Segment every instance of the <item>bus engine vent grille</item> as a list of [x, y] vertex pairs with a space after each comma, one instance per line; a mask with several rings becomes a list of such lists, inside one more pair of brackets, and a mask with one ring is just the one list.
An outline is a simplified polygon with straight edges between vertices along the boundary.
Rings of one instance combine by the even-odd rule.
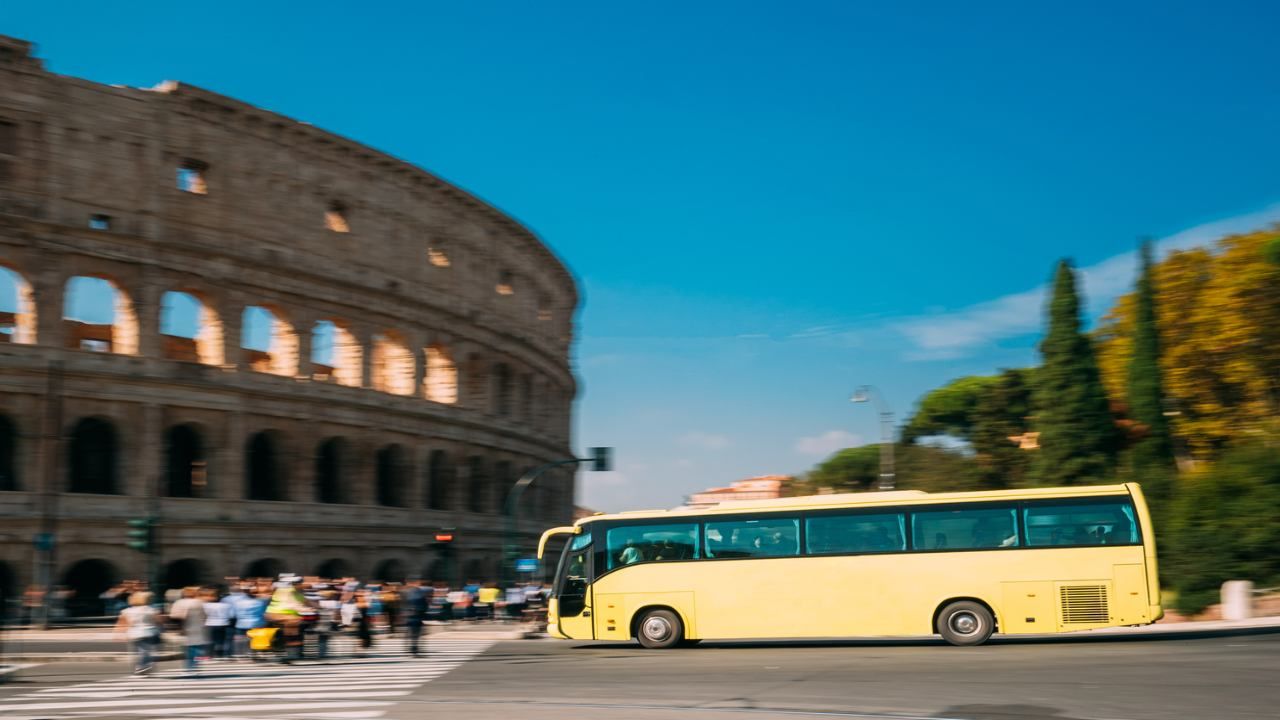
[[1110, 620], [1107, 589], [1106, 585], [1081, 585], [1077, 586], [1060, 586], [1060, 598], [1063, 624], [1079, 624], [1106, 623]]

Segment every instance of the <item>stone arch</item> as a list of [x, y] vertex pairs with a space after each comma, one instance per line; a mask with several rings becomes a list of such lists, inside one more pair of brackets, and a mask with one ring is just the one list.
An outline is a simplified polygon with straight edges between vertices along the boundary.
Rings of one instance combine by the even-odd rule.
[[202, 497], [205, 493], [207, 478], [206, 452], [202, 434], [198, 426], [192, 423], [184, 423], [169, 427], [165, 434], [166, 476], [166, 494], [170, 497], [181, 497], [185, 498]]
[[68, 567], [62, 575], [61, 585], [65, 586], [71, 591], [66, 606], [67, 612], [74, 616], [102, 615], [105, 611], [104, 603], [98, 596], [121, 581], [120, 572], [114, 564], [104, 559], [94, 558], [81, 560]]
[[30, 283], [22, 273], [7, 264], [0, 263], [0, 342], [7, 342], [19, 344], [34, 344], [37, 340], [37, 308], [33, 289]]
[[473, 558], [467, 560], [466, 567], [465, 578], [467, 582], [478, 581], [488, 581], [485, 563], [481, 558]]
[[72, 428], [68, 445], [68, 491], [74, 493], [119, 494], [118, 475], [118, 465], [120, 452], [118, 434], [113, 423], [107, 418], [94, 416], [80, 419]]
[[185, 558], [170, 562], [165, 567], [163, 573], [163, 589], [180, 588], [202, 585], [210, 581], [210, 574], [206, 565], [203, 561], [195, 558]]
[[350, 445], [344, 438], [334, 436], [321, 441], [317, 447], [315, 463], [315, 501], [320, 503], [339, 504], [348, 502], [348, 494], [343, 484], [344, 472], [348, 458]]
[[451, 353], [447, 346], [440, 344], [434, 344], [427, 347], [424, 352], [426, 365], [426, 372], [424, 378], [424, 396], [431, 401], [444, 404], [455, 404], [458, 400], [458, 370]]
[[245, 364], [255, 371], [284, 376], [295, 376], [298, 371], [298, 338], [295, 329], [280, 309], [266, 306], [252, 305], [245, 307], [242, 316], [241, 348], [243, 347]]
[[516, 479], [513, 474], [513, 464], [507, 460], [501, 460], [494, 465], [494, 496], [493, 511], [500, 514], [504, 512], [507, 494], [514, 483]]
[[129, 355], [137, 355], [139, 348], [139, 334], [138, 321], [132, 298], [118, 282], [106, 275], [78, 275], [67, 279], [64, 302], [64, 319], [66, 344], [68, 348]]
[[373, 336], [371, 353], [372, 364], [371, 379], [372, 387], [377, 390], [399, 395], [414, 395], [414, 357], [402, 334], [393, 330], [386, 330]]
[[467, 487], [465, 507], [461, 509], [479, 513], [487, 510], [488, 498], [491, 481], [489, 477], [487, 463], [481, 455], [471, 455], [467, 461]]
[[21, 486], [17, 475], [19, 443], [19, 434], [15, 425], [5, 414], [0, 413], [0, 491], [10, 491], [19, 490]]
[[286, 491], [288, 479], [285, 442], [282, 434], [274, 430], [264, 430], [253, 434], [246, 440], [245, 461], [245, 498], [251, 500], [283, 501], [287, 499]]
[[358, 338], [349, 324], [337, 318], [328, 318], [317, 321], [312, 329], [312, 355], [313, 379], [333, 382], [350, 387], [360, 387], [363, 383], [363, 362], [364, 350]]
[[464, 387], [464, 405], [479, 410], [486, 410], [488, 399], [488, 375], [486, 366], [482, 357], [477, 353], [472, 353], [467, 358], [462, 375], [462, 380]]
[[510, 365], [505, 362], [500, 362], [494, 365], [492, 375], [493, 391], [493, 403], [492, 412], [501, 417], [508, 417], [512, 415], [513, 386], [513, 373]]
[[376, 456], [376, 494], [377, 504], [390, 507], [407, 507], [406, 497], [408, 469], [407, 453], [401, 444], [390, 444], [378, 450]]
[[375, 581], [390, 582], [404, 582], [407, 576], [407, 571], [405, 563], [399, 559], [389, 558], [382, 561], [376, 566], [370, 579]]
[[340, 579], [354, 576], [354, 572], [350, 563], [343, 559], [339, 558], [331, 558], [319, 564], [315, 569], [315, 575], [321, 578], [328, 579]]
[[164, 293], [161, 299], [160, 331], [163, 358], [219, 366], [225, 363], [225, 348], [223, 323], [215, 308], [198, 292], [187, 290], [172, 290]]
[[449, 509], [449, 495], [456, 476], [452, 460], [446, 451], [437, 449], [430, 453], [427, 465], [426, 491], [424, 495], [428, 509], [443, 510]]
[[279, 575], [285, 571], [285, 564], [277, 558], [271, 557], [260, 558], [249, 563], [245, 567], [242, 577], [247, 578], [267, 578], [274, 579]]

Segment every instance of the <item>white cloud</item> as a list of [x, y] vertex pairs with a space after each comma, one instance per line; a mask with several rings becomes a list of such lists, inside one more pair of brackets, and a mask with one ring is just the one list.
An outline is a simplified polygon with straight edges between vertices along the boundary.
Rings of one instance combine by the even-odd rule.
[[845, 448], [858, 446], [864, 443], [860, 435], [837, 429], [812, 437], [803, 437], [797, 440], [794, 447], [796, 452], [804, 455], [819, 456], [825, 456]]
[[[937, 360], [961, 357], [989, 343], [1030, 333], [1040, 328], [1047, 287], [1043, 285], [1032, 289], [975, 304], [952, 312], [907, 319], [894, 325], [894, 329], [906, 336], [915, 348], [907, 354], [910, 360]], [[1083, 291], [1092, 313], [1097, 314], [1112, 304], [1115, 298], [1131, 289], [1135, 279], [1137, 264], [1136, 252], [1126, 252], [1081, 269]], [[1280, 203], [1260, 211], [1200, 225], [1180, 232], [1157, 241], [1157, 253], [1163, 255], [1175, 250], [1207, 245], [1224, 236], [1260, 229], [1280, 220]]]
[[700, 431], [690, 431], [679, 437], [677, 441], [682, 445], [707, 450], [721, 450], [729, 447], [732, 443], [731, 439], [727, 436], [720, 434], [708, 433]]

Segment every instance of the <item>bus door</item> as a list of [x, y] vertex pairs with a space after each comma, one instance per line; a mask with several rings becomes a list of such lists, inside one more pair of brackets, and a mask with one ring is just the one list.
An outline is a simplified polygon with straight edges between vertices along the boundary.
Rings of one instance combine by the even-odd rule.
[[572, 537], [565, 547], [558, 570], [553, 592], [557, 607], [558, 629], [561, 634], [569, 638], [582, 640], [595, 638], [592, 611], [593, 548], [591, 532], [587, 532]]

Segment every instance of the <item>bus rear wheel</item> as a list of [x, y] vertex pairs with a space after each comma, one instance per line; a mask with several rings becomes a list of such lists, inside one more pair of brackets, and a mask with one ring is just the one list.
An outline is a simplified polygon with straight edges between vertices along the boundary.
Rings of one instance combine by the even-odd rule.
[[949, 604], [939, 613], [936, 628], [938, 632], [948, 643], [958, 646], [970, 646], [979, 645], [987, 641], [993, 632], [995, 624], [992, 614], [986, 607], [979, 603], [971, 601], [958, 601]]
[[643, 647], [651, 649], [664, 649], [672, 647], [681, 642], [683, 638], [683, 626], [678, 616], [673, 611], [662, 609], [654, 609], [645, 613], [638, 622], [636, 635], [639, 642]]

